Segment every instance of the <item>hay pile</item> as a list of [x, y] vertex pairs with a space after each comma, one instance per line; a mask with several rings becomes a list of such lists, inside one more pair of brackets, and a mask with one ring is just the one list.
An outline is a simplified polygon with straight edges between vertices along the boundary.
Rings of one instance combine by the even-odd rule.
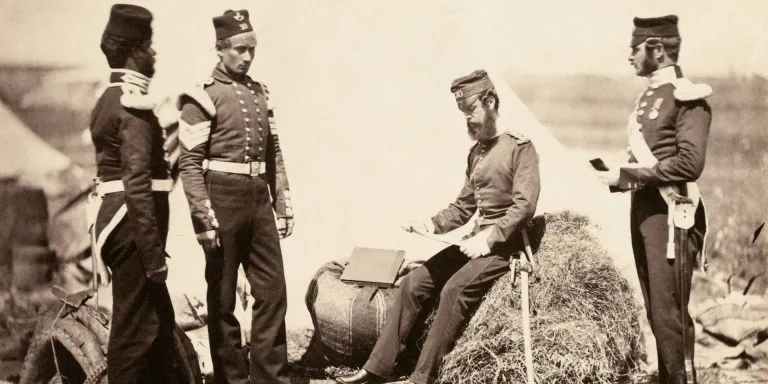
[[[590, 222], [584, 217], [565, 212], [538, 216], [529, 228], [536, 257], [540, 281], [532, 286], [531, 296], [533, 308], [538, 312], [531, 319], [534, 366], [537, 383], [612, 383], [625, 381], [643, 352], [631, 289], [626, 281], [614, 267], [609, 257], [589, 232]], [[526, 376], [521, 318], [519, 285], [511, 292], [509, 274], [497, 282], [481, 305], [451, 353], [445, 358], [440, 374], [440, 383], [522, 383]]]

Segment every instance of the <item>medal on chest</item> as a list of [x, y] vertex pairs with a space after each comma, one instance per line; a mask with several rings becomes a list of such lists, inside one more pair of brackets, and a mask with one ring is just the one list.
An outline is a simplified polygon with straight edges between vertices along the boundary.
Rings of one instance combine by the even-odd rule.
[[659, 117], [659, 112], [658, 112], [663, 102], [663, 98], [659, 98], [655, 100], [651, 110], [648, 116], [649, 119], [654, 120]]

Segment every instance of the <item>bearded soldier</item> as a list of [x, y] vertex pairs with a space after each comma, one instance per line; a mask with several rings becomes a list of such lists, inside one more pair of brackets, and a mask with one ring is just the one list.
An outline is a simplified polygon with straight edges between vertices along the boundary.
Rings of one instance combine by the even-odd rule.
[[637, 75], [648, 78], [649, 85], [639, 96], [628, 123], [629, 143], [629, 163], [609, 167], [608, 171], [596, 172], [601, 181], [615, 190], [632, 192], [630, 219], [633, 251], [648, 318], [657, 343], [659, 380], [661, 384], [697, 382], [693, 366], [694, 326], [687, 308], [694, 263], [704, 247], [706, 228], [705, 210], [696, 182], [704, 168], [707, 144], [711, 120], [711, 109], [705, 99], [712, 91], [708, 85], [693, 83], [684, 77], [677, 62], [681, 41], [677, 26], [678, 18], [673, 15], [655, 18], [635, 18], [629, 60]]
[[499, 98], [494, 86], [484, 69], [454, 80], [450, 89], [456, 99], [459, 110], [464, 114], [470, 138], [477, 141], [468, 154], [464, 185], [456, 201], [430, 219], [403, 224], [403, 229], [412, 232], [443, 234], [463, 226], [479, 210], [479, 217], [471, 234], [458, 246], [450, 246], [426, 261], [424, 265], [407, 274], [400, 287], [379, 339], [363, 369], [352, 375], [335, 379], [340, 384], [382, 383], [393, 377], [396, 360], [406, 345], [406, 341], [425, 302], [431, 298], [439, 295], [439, 307], [410, 381], [416, 384], [432, 383], [436, 380], [442, 359], [450, 351], [473, 310], [480, 304], [485, 294], [498, 278], [509, 272], [510, 256], [523, 249], [523, 230], [535, 213], [540, 189], [539, 158], [532, 142], [518, 133], [500, 130], [497, 126]]
[[101, 39], [101, 49], [112, 69], [109, 86], [98, 100], [92, 112], [90, 130], [95, 148], [98, 180], [95, 191], [100, 203], [95, 223], [96, 239], [94, 254], [100, 255], [112, 273], [113, 308], [108, 347], [107, 373], [110, 383], [168, 383], [173, 363], [173, 340], [174, 312], [165, 282], [168, 272], [165, 249], [169, 215], [168, 193], [173, 186], [164, 149], [164, 134], [146, 94], [150, 80], [154, 73], [154, 51], [151, 47], [152, 15], [147, 9], [133, 5], [117, 4], [112, 7], [109, 20]]
[[[179, 137], [181, 143], [180, 174], [189, 204], [194, 229], [206, 255], [205, 277], [207, 282], [208, 325], [215, 383], [249, 383], [261, 383], [289, 383], [286, 371], [287, 357], [285, 320], [287, 298], [282, 255], [279, 240], [291, 235], [293, 225], [293, 215], [289, 195], [289, 187], [274, 117], [273, 104], [267, 86], [250, 78], [247, 74], [253, 59], [257, 41], [246, 10], [230, 11], [213, 18], [216, 37], [216, 48], [220, 61], [203, 87], [207, 98], [183, 98]], [[234, 314], [238, 268], [242, 264], [254, 298], [250, 344], [250, 363], [245, 359], [246, 350], [242, 344], [240, 326]]]

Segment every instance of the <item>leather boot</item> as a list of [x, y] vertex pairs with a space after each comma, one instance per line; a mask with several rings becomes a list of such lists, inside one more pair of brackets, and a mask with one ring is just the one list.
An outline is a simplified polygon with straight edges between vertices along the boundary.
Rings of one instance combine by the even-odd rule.
[[340, 384], [380, 384], [385, 383], [385, 379], [366, 371], [365, 369], [361, 369], [352, 375], [340, 377], [335, 378], [335, 381]]

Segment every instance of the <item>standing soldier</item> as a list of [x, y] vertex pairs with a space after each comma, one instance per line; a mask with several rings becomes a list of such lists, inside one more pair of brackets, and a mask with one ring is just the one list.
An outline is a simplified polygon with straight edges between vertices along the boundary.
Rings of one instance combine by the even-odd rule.
[[694, 326], [687, 309], [693, 266], [699, 253], [703, 251], [706, 228], [705, 211], [696, 182], [703, 171], [712, 111], [704, 99], [713, 92], [707, 84], [695, 84], [684, 78], [677, 62], [681, 39], [678, 32], [676, 15], [655, 18], [635, 18], [629, 61], [634, 67], [637, 75], [647, 77], [650, 86], [639, 96], [628, 124], [629, 142], [629, 163], [597, 173], [601, 181], [615, 190], [632, 191], [631, 220], [632, 245], [648, 318], [657, 343], [660, 383], [677, 383], [696, 382], [693, 364]]
[[[229, 11], [213, 19], [216, 36], [216, 48], [220, 61], [203, 87], [208, 99], [183, 99], [180, 126], [181, 147], [180, 174], [189, 204], [194, 229], [206, 255], [205, 277], [207, 282], [208, 324], [215, 383], [246, 383], [250, 382], [267, 383], [289, 383], [286, 371], [287, 357], [285, 319], [287, 297], [282, 256], [279, 240], [292, 234], [293, 216], [289, 195], [289, 187], [274, 119], [273, 104], [266, 86], [251, 79], [247, 74], [252, 62], [257, 42], [247, 10]], [[250, 345], [250, 370], [244, 355], [240, 326], [234, 314], [238, 268], [242, 262], [254, 299]]]
[[398, 356], [405, 348], [407, 339], [424, 304], [429, 298], [439, 295], [440, 299], [434, 321], [422, 349], [414, 373], [410, 376], [411, 383], [422, 384], [432, 383], [436, 380], [442, 359], [450, 351], [473, 310], [480, 304], [485, 294], [498, 278], [509, 272], [509, 257], [523, 248], [522, 232], [534, 215], [539, 197], [540, 183], [538, 155], [531, 141], [514, 132], [500, 130], [497, 126], [499, 99], [493, 84], [485, 71], [479, 70], [453, 81], [450, 90], [454, 93], [459, 109], [465, 116], [470, 138], [477, 141], [468, 154], [464, 185], [456, 201], [430, 219], [403, 225], [403, 229], [414, 232], [443, 234], [461, 227], [479, 210], [479, 217], [471, 234], [458, 246], [451, 246], [426, 261], [424, 265], [409, 273], [402, 282], [390, 313], [386, 320], [382, 333], [363, 369], [352, 375], [335, 379], [340, 384], [381, 383], [394, 376], [394, 369]]
[[152, 15], [147, 9], [132, 5], [117, 4], [112, 7], [110, 17], [101, 41], [101, 48], [112, 70], [109, 85], [95, 105], [91, 119], [91, 132], [96, 151], [97, 177], [96, 193], [102, 200], [96, 219], [96, 233], [95, 256], [100, 254], [112, 273], [113, 308], [108, 349], [107, 374], [111, 383], [167, 383], [172, 367], [174, 314], [168, 290], [165, 283], [168, 271], [164, 250], [168, 229], [169, 211], [168, 194], [172, 186], [168, 164], [165, 159], [163, 130], [148, 103], [147, 88], [154, 71], [154, 52], [151, 47]]

